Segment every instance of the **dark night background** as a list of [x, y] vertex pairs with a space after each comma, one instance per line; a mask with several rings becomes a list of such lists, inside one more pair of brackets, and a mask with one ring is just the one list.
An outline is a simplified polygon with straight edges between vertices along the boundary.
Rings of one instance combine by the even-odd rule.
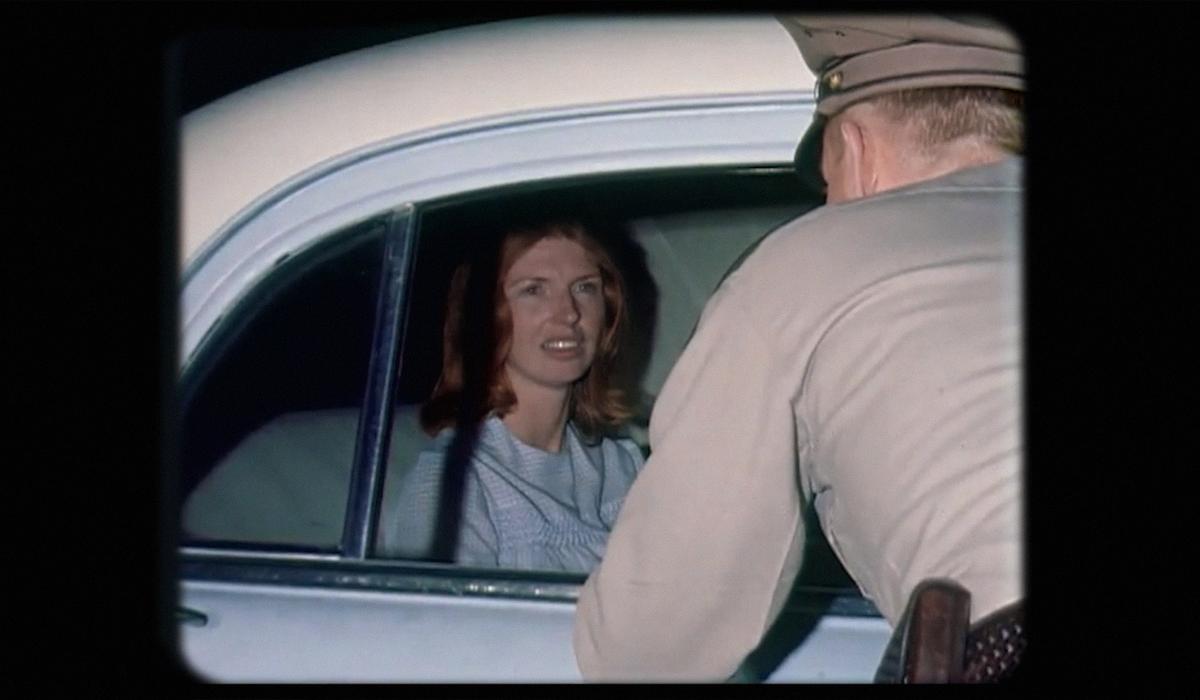
[[[6, 569], [20, 588], [8, 597], [18, 623], [9, 662], [16, 675], [44, 682], [79, 679], [93, 686], [170, 682], [170, 696], [181, 694], [161, 641], [171, 622], [157, 612], [171, 595], [172, 553], [162, 547], [159, 495], [171, 471], [174, 299], [174, 148], [168, 116], [285, 69], [384, 40], [512, 14], [541, 14], [565, 8], [449, 3], [444, 5], [271, 3], [24, 3], [0, 7], [0, 48], [5, 54], [6, 282], [19, 285], [8, 297], [5, 342], [13, 384], [6, 386], [8, 503], [17, 504]], [[1191, 343], [1171, 342], [1185, 356], [1171, 357], [1153, 336], [1189, 325], [1195, 223], [1179, 216], [1193, 201], [1196, 132], [1188, 103], [1195, 87], [1192, 27], [1185, 4], [1059, 3], [997, 5], [1028, 41], [1030, 98], [1027, 248], [1027, 413], [1030, 547], [1031, 657], [1037, 677], [1091, 685], [1121, 674], [1149, 686], [1187, 674], [1186, 644], [1165, 645], [1188, 628], [1186, 573], [1188, 507], [1163, 495], [1194, 493], [1169, 482], [1188, 471], [1192, 426], [1176, 425], [1185, 369], [1196, 364]], [[165, 59], [172, 45], [187, 37], [172, 65]]]
[[345, 26], [272, 28], [225, 25], [199, 28], [183, 35], [170, 44], [176, 55], [179, 104], [180, 112], [185, 113], [236, 90], [285, 71], [343, 53], [394, 40], [444, 30], [489, 20], [485, 15], [465, 14], [461, 16], [430, 17], [417, 15], [406, 21], [387, 22], [382, 27], [351, 24]]

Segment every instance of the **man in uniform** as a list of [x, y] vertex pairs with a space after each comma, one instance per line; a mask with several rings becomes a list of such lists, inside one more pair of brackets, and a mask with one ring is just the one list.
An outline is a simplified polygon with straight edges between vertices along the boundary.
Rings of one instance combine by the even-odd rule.
[[581, 589], [573, 641], [579, 666], [586, 680], [721, 680], [729, 678], [778, 616], [802, 562], [805, 508], [814, 507], [832, 546], [852, 578], [893, 626], [901, 625], [912, 592], [929, 579], [949, 579], [969, 591], [971, 620], [1010, 618], [1022, 600], [1021, 261], [1023, 59], [1019, 43], [1006, 28], [981, 20], [935, 16], [783, 17], [782, 21], [818, 79], [817, 116], [797, 151], [798, 170], [824, 176], [828, 203], [771, 233], [715, 292], [657, 401], [650, 425], [652, 456], [628, 495], [601, 564]]

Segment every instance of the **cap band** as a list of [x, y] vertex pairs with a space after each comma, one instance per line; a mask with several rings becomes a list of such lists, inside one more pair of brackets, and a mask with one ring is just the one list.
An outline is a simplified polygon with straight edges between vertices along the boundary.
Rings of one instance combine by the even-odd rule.
[[835, 63], [822, 71], [817, 84], [818, 112], [833, 115], [853, 102], [878, 94], [912, 88], [929, 87], [977, 86], [1024, 90], [1023, 57], [1015, 52], [983, 47], [926, 43], [913, 43], [905, 45], [863, 53]]

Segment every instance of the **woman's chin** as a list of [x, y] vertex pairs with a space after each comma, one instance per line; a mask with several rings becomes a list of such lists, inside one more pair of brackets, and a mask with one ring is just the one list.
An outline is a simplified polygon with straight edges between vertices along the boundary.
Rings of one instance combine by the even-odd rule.
[[523, 377], [525, 381], [530, 381], [545, 388], [562, 389], [568, 389], [586, 375], [591, 365], [591, 361], [581, 356], [568, 360], [548, 360], [539, 364], [536, 368], [526, 367], [524, 372], [516, 366], [510, 365], [507, 369], [511, 380], [517, 377]]

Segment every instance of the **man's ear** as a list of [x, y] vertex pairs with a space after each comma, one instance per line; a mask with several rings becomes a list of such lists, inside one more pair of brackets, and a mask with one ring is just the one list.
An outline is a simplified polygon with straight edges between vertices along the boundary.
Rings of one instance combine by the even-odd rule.
[[874, 161], [877, 149], [874, 140], [874, 135], [860, 120], [848, 114], [837, 124], [838, 136], [841, 140], [844, 174], [848, 198], [854, 199], [872, 194], [874, 190], [874, 183], [877, 179], [874, 172]]

